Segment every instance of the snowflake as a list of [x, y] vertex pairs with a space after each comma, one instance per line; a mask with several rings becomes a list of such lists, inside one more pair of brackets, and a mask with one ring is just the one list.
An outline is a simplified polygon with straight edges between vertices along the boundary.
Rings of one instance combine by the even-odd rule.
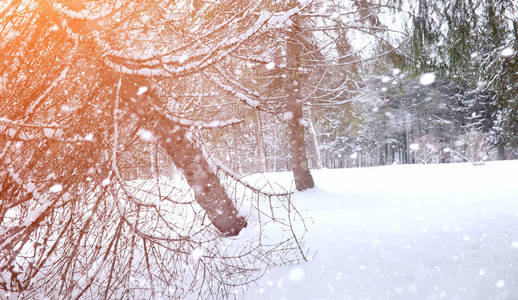
[[58, 193], [62, 191], [63, 189], [62, 185], [60, 184], [56, 184], [54, 185], [48, 190], [52, 193]]
[[509, 57], [514, 55], [515, 51], [513, 48], [509, 47], [505, 48], [500, 52], [501, 57], [502, 56], [505, 57]]
[[436, 78], [434, 73], [425, 73], [421, 75], [420, 80], [419, 80], [421, 85], [429, 85], [431, 84], [435, 81], [435, 77]]
[[143, 87], [139, 87], [137, 94], [138, 95], [140, 96], [141, 95], [145, 93], [148, 89], [146, 86], [141, 86]]

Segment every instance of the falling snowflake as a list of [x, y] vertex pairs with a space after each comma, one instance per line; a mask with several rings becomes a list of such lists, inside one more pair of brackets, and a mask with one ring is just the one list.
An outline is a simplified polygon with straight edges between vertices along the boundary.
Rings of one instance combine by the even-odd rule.
[[419, 81], [421, 85], [428, 85], [432, 84], [435, 80], [435, 78], [436, 78], [434, 73], [426, 73], [422, 74]]
[[56, 184], [51, 187], [50, 186], [49, 192], [54, 193], [58, 193], [62, 191], [63, 189], [62, 185], [60, 184]]
[[505, 281], [504, 280], [500, 280], [496, 282], [496, 287], [499, 288], [503, 288], [505, 284]]
[[509, 57], [514, 55], [515, 54], [515, 50], [513, 48], [509, 47], [505, 48], [500, 52], [501, 57], [502, 56], [503, 57]]
[[142, 128], [138, 130], [137, 134], [142, 140], [147, 141], [151, 141], [153, 137], [153, 135], [151, 131], [144, 129], [142, 129]]
[[291, 269], [288, 276], [289, 278], [292, 282], [296, 282], [301, 281], [304, 277], [304, 271], [302, 268], [298, 267]]
[[271, 70], [275, 67], [275, 62], [269, 62], [266, 66], [265, 65], [266, 69]]
[[143, 87], [139, 87], [137, 94], [138, 95], [140, 96], [141, 95], [145, 93], [148, 89], [146, 86], [141, 86]]

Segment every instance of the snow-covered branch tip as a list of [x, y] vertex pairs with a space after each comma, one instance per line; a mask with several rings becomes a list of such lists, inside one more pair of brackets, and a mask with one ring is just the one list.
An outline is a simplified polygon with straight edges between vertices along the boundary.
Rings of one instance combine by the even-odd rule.
[[259, 101], [255, 100], [241, 92], [235, 91], [235, 90], [232, 86], [224, 84], [213, 78], [204, 74], [205, 77], [219, 88], [230, 95], [235, 97], [241, 102], [255, 109], [263, 110], [261, 106]]
[[55, 123], [45, 124], [29, 124], [22, 122], [18, 121], [14, 121], [4, 117], [0, 117], [0, 124], [9, 127], [22, 127], [26, 128], [45, 129], [43, 128], [52, 129], [61, 129], [64, 128], [60, 126]]
[[[64, 6], [63, 4], [59, 3], [53, 2], [53, 8], [62, 15], [67, 17], [71, 19], [90, 20], [95, 20], [100, 18], [105, 17], [113, 13], [114, 11], [105, 9], [100, 9], [96, 12], [90, 9], [85, 8], [79, 11], [73, 10]], [[120, 7], [120, 5], [117, 6]]]
[[[279, 24], [284, 22], [297, 13], [303, 8], [297, 7], [282, 13], [270, 13], [262, 11], [252, 26], [238, 36], [227, 38], [214, 45], [207, 50], [203, 50], [192, 53], [188, 58], [180, 57], [170, 54], [145, 56], [141, 56], [134, 54], [128, 56], [118, 51], [104, 48], [103, 58], [106, 65], [116, 71], [124, 74], [148, 77], [158, 77], [185, 76], [190, 74], [195, 71], [202, 70], [220, 61], [237, 49], [242, 44], [260, 32], [264, 28], [274, 27]], [[142, 64], [138, 61], [144, 61], [153, 59], [153, 64], [146, 63]], [[114, 61], [128, 62], [127, 64]], [[100, 39], [96, 39], [99, 44]], [[197, 60], [193, 61], [194, 56]]]
[[225, 120], [219, 120], [207, 121], [195, 120], [177, 117], [172, 115], [172, 113], [155, 105], [153, 109], [174, 123], [179, 125], [183, 127], [189, 127], [187, 128], [194, 127], [200, 129], [213, 129], [222, 128], [235, 125], [243, 122], [245, 120], [236, 118], [232, 118]]
[[222, 172], [226, 176], [230, 178], [236, 182], [242, 185], [255, 193], [269, 198], [274, 197], [281, 197], [290, 196], [294, 192], [276, 193], [271, 193], [263, 191], [258, 188], [253, 186], [246, 181], [242, 180], [241, 176], [229, 168], [224, 164], [220, 161], [211, 155], [204, 145], [205, 144], [200, 142], [200, 137], [195, 138], [205, 158], [209, 161], [216, 172]]

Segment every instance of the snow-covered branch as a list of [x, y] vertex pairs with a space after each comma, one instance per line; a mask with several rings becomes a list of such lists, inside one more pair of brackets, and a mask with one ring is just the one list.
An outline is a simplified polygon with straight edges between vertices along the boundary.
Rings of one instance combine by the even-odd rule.
[[296, 7], [285, 12], [279, 13], [270, 13], [262, 11], [258, 16], [253, 25], [249, 26], [248, 29], [237, 36], [230, 36], [208, 47], [205, 46], [200, 49], [179, 55], [169, 52], [168, 54], [158, 55], [152, 54], [145, 56], [140, 56], [134, 53], [129, 56], [125, 54], [122, 50], [116, 51], [112, 50], [97, 39], [99, 44], [103, 45], [104, 52], [103, 54], [106, 65], [121, 73], [149, 77], [185, 76], [206, 68], [220, 61], [231, 54], [243, 44], [251, 38], [258, 35], [263, 28], [272, 28], [284, 22], [300, 11], [301, 7]]
[[0, 11], [0, 19], [2, 18], [13, 9], [13, 8], [21, 3], [21, 0], [9, 0], [7, 3], [3, 4], [3, 8]]
[[232, 86], [224, 84], [215, 78], [211, 77], [212, 76], [205, 75], [206, 78], [213, 83], [219, 88], [229, 94], [235, 97], [240, 101], [245, 104], [253, 108], [257, 109], [261, 108], [260, 103], [259, 101], [255, 100], [241, 92], [236, 91]]
[[62, 4], [55, 1], [53, 1], [53, 6], [56, 11], [65, 16], [71, 19], [89, 20], [93, 20], [101, 18], [106, 16], [112, 14], [112, 11], [107, 9], [103, 7], [96, 10], [98, 11], [94, 11], [94, 9], [88, 9], [86, 8], [79, 11], [74, 10], [69, 8]]
[[193, 127], [201, 129], [212, 129], [221, 128], [238, 124], [244, 120], [236, 118], [232, 118], [225, 120], [217, 120], [209, 121], [195, 120], [184, 118], [174, 116], [171, 112], [161, 108], [155, 105], [154, 110], [173, 122], [179, 125], [186, 127]]
[[4, 117], [0, 117], [0, 124], [1, 124], [8, 127], [20, 127], [29, 128], [42, 129], [46, 128], [51, 129], [62, 129], [62, 126], [60, 126], [54, 122], [49, 124], [29, 124], [18, 121], [14, 121]]

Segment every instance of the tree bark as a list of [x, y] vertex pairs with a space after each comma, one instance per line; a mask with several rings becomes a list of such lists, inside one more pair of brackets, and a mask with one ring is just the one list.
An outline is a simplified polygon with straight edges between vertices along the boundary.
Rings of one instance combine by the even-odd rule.
[[262, 132], [262, 124], [259, 110], [258, 112], [257, 110], [254, 115], [256, 145], [255, 146], [257, 162], [257, 169], [253, 170], [261, 173], [267, 172], [266, 151], [264, 140]]
[[506, 160], [507, 158], [506, 159], [505, 147], [504, 143], [500, 142], [497, 147], [498, 151], [498, 159], [501, 160]]
[[164, 117], [161, 117], [159, 121], [159, 143], [163, 147], [174, 162], [177, 168], [181, 169], [188, 183], [194, 191], [196, 201], [205, 211], [212, 224], [225, 236], [235, 236], [248, 224], [243, 217], [238, 215], [238, 212], [219, 179], [213, 171], [206, 160], [202, 152], [188, 136], [188, 131], [184, 128], [177, 125]]
[[150, 86], [145, 78], [134, 77], [123, 82], [121, 93], [127, 104], [131, 106], [131, 110], [144, 120], [148, 124], [156, 124], [153, 129], [160, 146], [164, 148], [167, 154], [172, 160], [177, 168], [181, 170], [191, 188], [194, 192], [195, 201], [203, 208], [212, 224], [225, 236], [237, 236], [241, 230], [247, 226], [247, 222], [238, 212], [220, 181], [208, 163], [200, 148], [190, 139], [188, 130], [155, 111], [150, 112], [147, 102], [143, 98], [150, 97], [154, 103], [160, 103], [154, 90], [149, 90], [145, 95], [137, 96], [138, 88], [142, 86]]
[[311, 146], [313, 149], [314, 156], [313, 157], [313, 167], [319, 169], [323, 168], [322, 167], [322, 161], [320, 153], [318, 140], [316, 132], [313, 123], [311, 115], [311, 106], [308, 105], [304, 108], [306, 108], [306, 116], [307, 126], [311, 140]]
[[289, 123], [290, 143], [291, 163], [296, 189], [300, 191], [313, 188], [314, 186], [314, 182], [311, 174], [309, 168], [304, 137], [304, 127], [302, 123], [303, 120], [302, 115], [302, 104], [295, 102], [289, 104], [289, 113], [291, 111], [292, 117]]
[[299, 38], [300, 30], [299, 19], [295, 15], [292, 20], [293, 24], [290, 29], [289, 36], [287, 43], [287, 79], [288, 101], [287, 106], [290, 143], [291, 163], [296, 189], [300, 191], [306, 190], [314, 187], [314, 182], [309, 167], [304, 137], [304, 130], [302, 104], [300, 97], [300, 86], [299, 88], [300, 75], [299, 66], [300, 68], [299, 58], [302, 53], [302, 44]]

